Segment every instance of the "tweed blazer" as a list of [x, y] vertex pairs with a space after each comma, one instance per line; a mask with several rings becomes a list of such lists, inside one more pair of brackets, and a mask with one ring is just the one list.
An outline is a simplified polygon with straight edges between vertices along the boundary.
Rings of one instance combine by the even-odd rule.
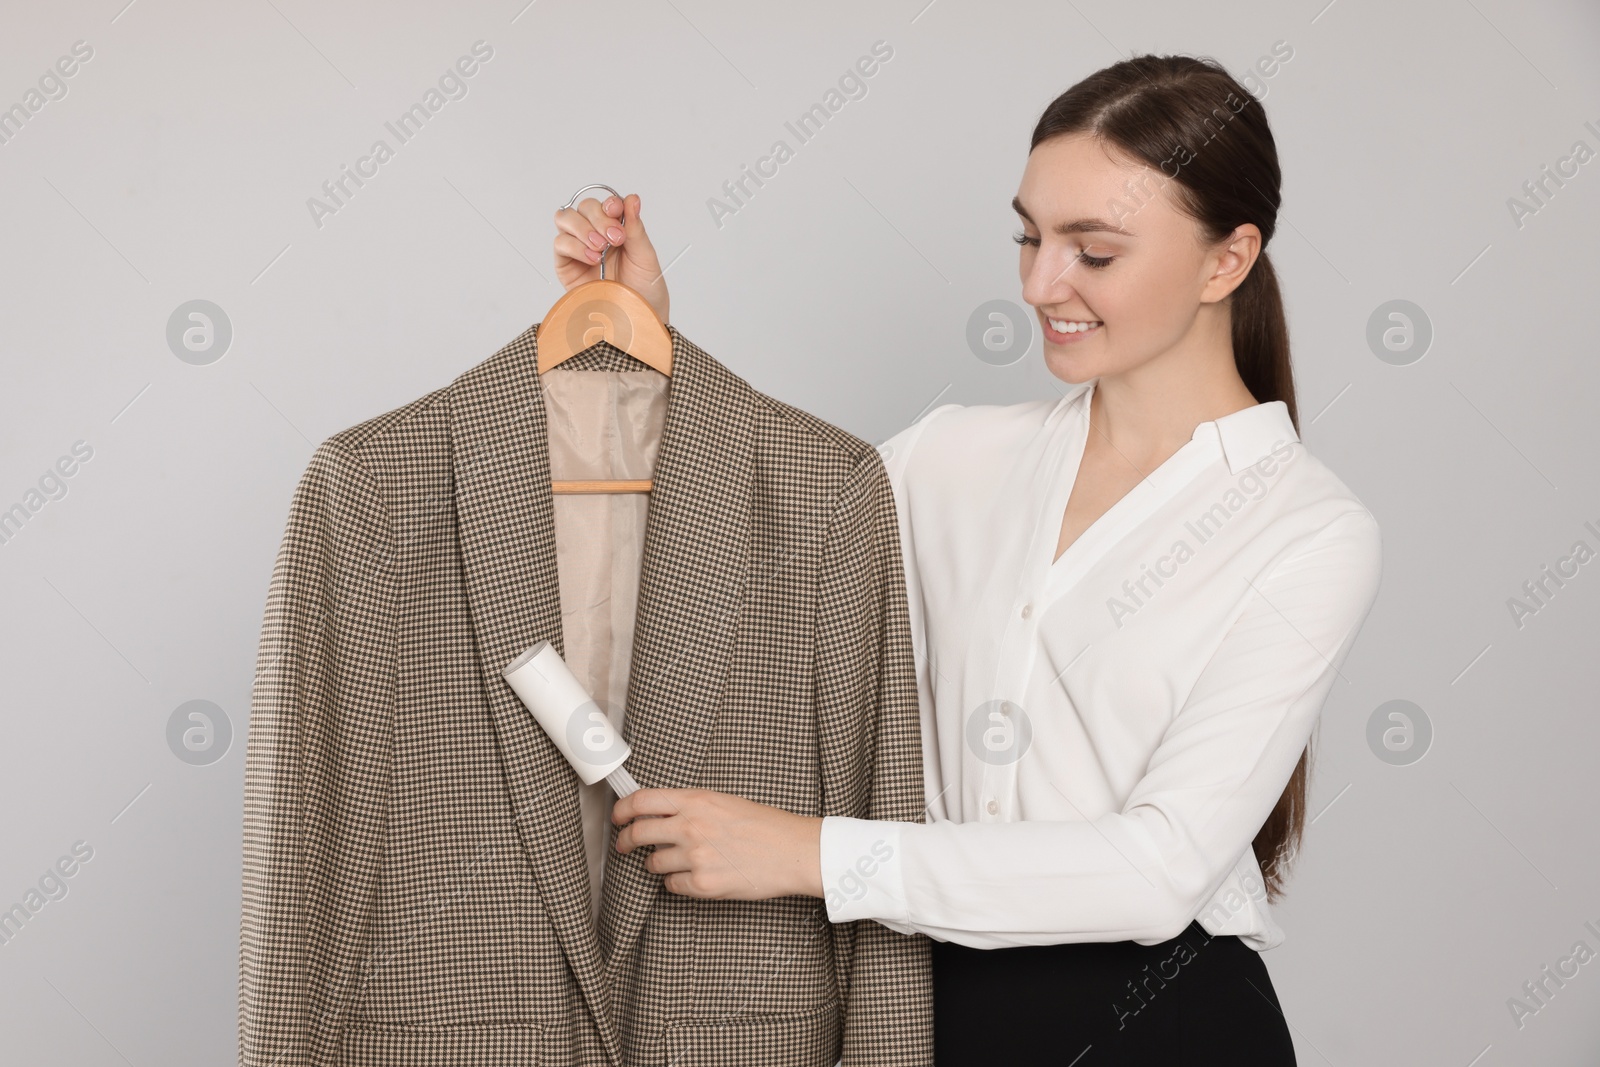
[[[594, 922], [575, 774], [501, 677], [503, 666], [541, 638], [563, 649], [545, 418], [534, 326], [447, 386], [324, 440], [297, 484], [269, 584], [252, 696], [245, 778], [239, 1014], [242, 1067], [585, 1064], [619, 1067], [923, 1065], [933, 1061], [929, 942], [868, 921], [831, 925], [821, 900], [705, 901], [669, 894], [643, 864], [649, 849], [608, 853], [600, 918]], [[647, 519], [624, 734], [633, 751], [628, 767], [644, 786], [710, 787], [807, 815], [921, 821], [924, 798], [915, 670], [893, 496], [880, 456], [868, 442], [758, 391], [672, 328], [674, 368]], [[564, 365], [582, 369], [641, 369], [643, 364], [603, 340]]]

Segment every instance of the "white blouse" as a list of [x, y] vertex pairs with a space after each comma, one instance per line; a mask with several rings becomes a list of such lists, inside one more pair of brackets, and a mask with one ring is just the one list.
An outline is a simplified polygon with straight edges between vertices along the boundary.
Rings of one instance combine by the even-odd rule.
[[873, 919], [892, 929], [981, 948], [1117, 940], [1153, 944], [1177, 936], [1195, 918], [1213, 935], [1234, 934], [1259, 952], [1282, 942], [1250, 844], [1285, 788], [1380, 585], [1381, 545], [1378, 524], [1348, 487], [1304, 448], [1281, 400], [1254, 406], [1196, 426], [1191, 439], [1052, 559], [1089, 430], [1093, 379], [1060, 398], [1012, 405], [942, 405], [880, 446], [895, 491], [918, 673], [927, 810], [923, 824], [826, 817], [822, 827], [822, 876], [830, 921]]

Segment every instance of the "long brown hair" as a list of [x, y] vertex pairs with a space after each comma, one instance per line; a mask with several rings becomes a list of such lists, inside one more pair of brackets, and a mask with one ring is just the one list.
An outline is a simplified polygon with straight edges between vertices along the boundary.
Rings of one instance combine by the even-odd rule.
[[[1167, 176], [1177, 206], [1198, 222], [1207, 242], [1220, 241], [1242, 223], [1253, 223], [1261, 232], [1261, 251], [1246, 277], [1229, 296], [1232, 347], [1239, 376], [1259, 404], [1283, 400], [1298, 434], [1298, 420], [1290, 358], [1290, 344], [1278, 281], [1266, 249], [1274, 232], [1280, 201], [1281, 175], [1274, 140], [1262, 105], [1215, 60], [1183, 56], [1137, 55], [1095, 72], [1067, 90], [1046, 107], [1033, 132], [1030, 150], [1051, 137], [1086, 133]], [[1307, 745], [1282, 795], [1251, 843], [1271, 901], [1282, 894], [1282, 871], [1298, 850], [1303, 832], [1311, 750]]]

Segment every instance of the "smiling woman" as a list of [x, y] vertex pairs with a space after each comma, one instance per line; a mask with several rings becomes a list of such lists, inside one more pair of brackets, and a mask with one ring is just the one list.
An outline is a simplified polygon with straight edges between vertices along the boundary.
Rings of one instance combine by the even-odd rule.
[[[707, 789], [644, 789], [616, 802], [617, 849], [653, 848], [645, 863], [671, 893], [749, 901], [794, 894], [821, 897], [834, 924], [871, 920], [899, 933], [931, 936], [938, 1066], [1002, 1063], [1293, 1065], [1294, 1047], [1261, 954], [1285, 939], [1270, 910], [1303, 832], [1310, 739], [1327, 695], [1376, 597], [1382, 542], [1374, 516], [1299, 438], [1285, 314], [1266, 246], [1275, 232], [1281, 174], [1263, 106], [1214, 60], [1140, 55], [1090, 75], [1056, 99], [1037, 122], [1017, 194], [1020, 288], [1043, 328], [1045, 367], [1071, 389], [1017, 405], [943, 403], [880, 448], [894, 493], [915, 649], [922, 723], [925, 823], [799, 815]], [[1148, 567], [1188, 537], [1204, 541], [1176, 566]], [[1136, 591], [1130, 611], [1105, 606]]]

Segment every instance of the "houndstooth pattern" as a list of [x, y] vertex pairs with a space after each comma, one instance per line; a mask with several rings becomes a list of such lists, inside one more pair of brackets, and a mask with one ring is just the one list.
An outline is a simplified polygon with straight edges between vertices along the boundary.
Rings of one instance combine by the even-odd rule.
[[[821, 900], [700, 901], [669, 894], [644, 866], [645, 850], [608, 854], [600, 923], [592, 922], [576, 776], [499, 675], [504, 664], [542, 638], [563, 649], [545, 415], [536, 366], [536, 325], [446, 387], [332, 436], [318, 447], [296, 489], [270, 583], [258, 654], [247, 752], [239, 995], [241, 1067], [584, 1064], [622, 1067], [920, 1065], [933, 1061], [928, 942], [867, 921], [831, 926]], [[711, 787], [805, 814], [921, 821], [923, 790], [914, 664], [893, 497], [880, 457], [866, 441], [755, 390], [671, 327], [675, 363], [648, 514], [624, 733], [634, 753], [628, 766], [643, 785]], [[566, 363], [573, 370], [642, 368], [634, 358], [602, 341]]]

